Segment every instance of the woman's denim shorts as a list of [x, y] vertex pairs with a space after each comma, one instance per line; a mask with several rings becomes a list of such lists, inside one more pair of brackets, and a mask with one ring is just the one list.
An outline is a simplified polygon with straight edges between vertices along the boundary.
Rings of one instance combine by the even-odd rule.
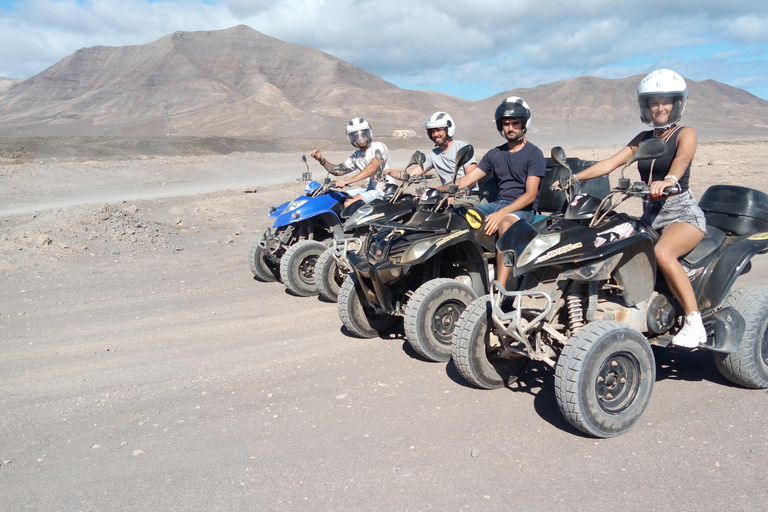
[[695, 198], [690, 190], [664, 200], [654, 201], [644, 201], [642, 220], [650, 224], [653, 229], [660, 231], [665, 227], [676, 222], [682, 222], [690, 224], [694, 226], [706, 234], [706, 220], [703, 212], [699, 207]]

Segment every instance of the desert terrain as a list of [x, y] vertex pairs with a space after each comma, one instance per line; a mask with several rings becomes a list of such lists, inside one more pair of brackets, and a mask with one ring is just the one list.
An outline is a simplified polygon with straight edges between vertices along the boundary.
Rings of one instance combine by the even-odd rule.
[[[719, 374], [708, 352], [678, 349], [656, 350], [657, 380], [650, 406], [637, 426], [618, 439], [598, 440], [582, 436], [561, 417], [555, 400], [552, 369], [535, 364], [509, 389], [482, 391], [466, 385], [451, 364], [425, 363], [410, 348], [400, 332], [385, 339], [357, 340], [343, 329], [334, 304], [290, 295], [281, 284], [254, 281], [246, 260], [249, 243], [270, 224], [267, 209], [299, 195], [305, 150], [270, 153], [252, 151], [188, 156], [88, 154], [28, 157], [10, 152], [0, 155], [0, 467], [0, 509], [11, 510], [488, 510], [523, 507], [529, 510], [755, 510], [768, 501], [766, 405], [768, 392], [735, 387]], [[736, 184], [768, 192], [765, 176], [768, 141], [701, 142], [692, 171], [692, 187], [697, 198], [712, 184]], [[768, 257], [756, 256], [753, 269], [735, 285], [768, 284]], [[567, 154], [589, 160], [607, 157], [619, 147], [566, 147]], [[392, 152], [394, 167], [405, 165], [412, 151], [405, 147]], [[332, 162], [344, 160], [350, 151], [336, 150], [323, 153]], [[309, 167], [316, 178], [325, 176], [313, 160]]]

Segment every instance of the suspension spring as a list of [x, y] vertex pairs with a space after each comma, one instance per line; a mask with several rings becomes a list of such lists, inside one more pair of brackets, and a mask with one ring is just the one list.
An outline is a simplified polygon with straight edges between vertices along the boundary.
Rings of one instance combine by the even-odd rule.
[[567, 300], [569, 320], [570, 326], [572, 331], [575, 331], [584, 326], [583, 317], [582, 302], [580, 296], [576, 294], [569, 294]]

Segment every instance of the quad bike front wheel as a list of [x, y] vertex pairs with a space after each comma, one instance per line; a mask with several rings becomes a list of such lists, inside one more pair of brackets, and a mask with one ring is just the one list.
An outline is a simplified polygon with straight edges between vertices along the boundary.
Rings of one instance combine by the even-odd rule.
[[646, 338], [637, 330], [617, 321], [602, 321], [588, 324], [574, 334], [563, 349], [555, 368], [555, 395], [561, 412], [574, 427], [590, 435], [602, 438], [615, 437], [629, 430], [639, 419], [649, 403], [655, 379], [655, 364], [652, 350]]
[[266, 249], [260, 245], [262, 237], [257, 237], [252, 242], [249, 248], [248, 257], [249, 266], [256, 279], [263, 282], [272, 282], [277, 281], [280, 277], [279, 265], [271, 264], [268, 258]]
[[333, 255], [333, 248], [329, 247], [319, 256], [315, 265], [315, 282], [317, 283], [319, 295], [324, 298], [333, 302], [337, 302], [340, 289], [343, 282], [347, 275], [341, 268]]
[[441, 362], [450, 360], [452, 350], [453, 336], [457, 321], [466, 308], [476, 297], [474, 291], [466, 285], [455, 280], [446, 278], [438, 278], [426, 282], [417, 289], [406, 305], [404, 317], [404, 328], [406, 336], [413, 349], [423, 357], [431, 361]]
[[476, 387], [483, 389], [497, 389], [516, 381], [522, 373], [530, 360], [526, 357], [503, 358], [498, 356], [501, 347], [492, 331], [494, 324], [491, 316], [492, 304], [490, 295], [485, 295], [472, 302], [461, 315], [457, 322], [452, 349], [452, 358], [455, 366], [464, 379]]
[[721, 374], [731, 381], [744, 387], [759, 389], [768, 388], [768, 287], [762, 286], [750, 286], [732, 291], [726, 300], [726, 306], [730, 306], [737, 310], [743, 317], [746, 323], [746, 328], [737, 351], [729, 354], [713, 352], [714, 361]]
[[363, 292], [356, 275], [351, 274], [343, 281], [338, 296], [337, 307], [340, 318], [347, 329], [354, 335], [361, 338], [374, 338], [384, 333], [390, 329], [398, 322], [399, 318], [395, 316], [377, 314], [365, 299]]
[[318, 294], [318, 289], [315, 279], [315, 265], [319, 256], [326, 249], [326, 245], [320, 242], [309, 240], [301, 240], [288, 248], [281, 258], [280, 267], [281, 278], [289, 291], [299, 296], [309, 296]]

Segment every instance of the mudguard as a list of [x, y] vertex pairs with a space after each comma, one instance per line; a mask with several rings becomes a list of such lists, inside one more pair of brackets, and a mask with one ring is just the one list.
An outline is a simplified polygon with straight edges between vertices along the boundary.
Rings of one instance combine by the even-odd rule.
[[746, 323], [744, 318], [738, 311], [730, 307], [728, 307], [702, 316], [702, 320], [708, 335], [707, 342], [701, 346], [713, 351], [725, 353], [732, 353], [738, 350], [746, 328]]
[[337, 192], [332, 192], [311, 198], [302, 195], [298, 199], [305, 197], [308, 199], [303, 205], [293, 210], [287, 212], [284, 207], [277, 217], [272, 228], [277, 228], [288, 224], [292, 222], [300, 222], [309, 218], [316, 217], [324, 213], [331, 213], [336, 219], [338, 224], [341, 224], [336, 211], [340, 209], [338, 205], [346, 199], [346, 196]]
[[[703, 271], [693, 279], [692, 283], [697, 299], [698, 305], [703, 316], [715, 309], [722, 304], [738, 276], [747, 268], [752, 257], [757, 254], [768, 251], [768, 233], [758, 233], [750, 236], [734, 237], [733, 243], [724, 248], [722, 252], [715, 254], [715, 260], [710, 264], [707, 257], [701, 262]], [[699, 268], [693, 268], [691, 272], [696, 272]], [[709, 266], [709, 272], [705, 271]]]

